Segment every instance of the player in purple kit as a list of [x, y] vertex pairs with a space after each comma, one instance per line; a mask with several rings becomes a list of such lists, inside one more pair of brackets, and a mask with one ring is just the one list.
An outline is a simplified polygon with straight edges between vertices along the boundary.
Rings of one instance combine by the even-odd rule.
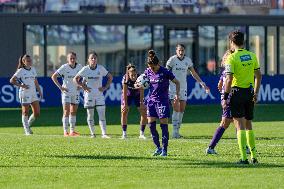
[[[215, 147], [221, 138], [226, 129], [229, 127], [230, 123], [232, 123], [232, 117], [231, 113], [230, 106], [225, 107], [227, 108], [223, 108], [222, 117], [220, 125], [216, 130], [212, 139], [208, 147], [205, 152], [207, 154], [217, 154], [214, 148], [216, 148]], [[221, 93], [221, 102], [224, 97], [224, 90], [226, 75], [225, 70], [223, 70], [218, 83], [218, 89]], [[232, 50], [227, 50], [222, 59], [221, 65], [223, 69], [225, 64], [225, 63], [227, 56], [231, 54], [232, 52]]]
[[[170, 116], [169, 92], [169, 80], [176, 84], [176, 95], [174, 101], [179, 101], [180, 83], [175, 77], [172, 72], [168, 71], [166, 68], [159, 65], [159, 59], [155, 54], [154, 50], [148, 50], [148, 57], [147, 62], [148, 68], [143, 73], [149, 78], [150, 84], [150, 90], [149, 97], [147, 101], [147, 112], [148, 122], [153, 141], [156, 146], [156, 149], [153, 156], [167, 156], [167, 150], [169, 137], [168, 124], [168, 119]], [[163, 148], [161, 148], [159, 139], [159, 135], [156, 128], [156, 121], [157, 117], [160, 121], [160, 125], [162, 132], [162, 142]]]
[[131, 64], [129, 64], [126, 68], [126, 73], [123, 78], [122, 80], [122, 84], [123, 90], [122, 88], [121, 103], [121, 123], [123, 132], [122, 139], [126, 139], [127, 137], [127, 120], [129, 109], [129, 107], [133, 102], [139, 111], [141, 116], [140, 123], [140, 134], [139, 138], [142, 139], [147, 139], [144, 135], [144, 131], [147, 123], [146, 108], [144, 104], [144, 91], [142, 88], [140, 89], [135, 88], [134, 84], [138, 76], [135, 66]]

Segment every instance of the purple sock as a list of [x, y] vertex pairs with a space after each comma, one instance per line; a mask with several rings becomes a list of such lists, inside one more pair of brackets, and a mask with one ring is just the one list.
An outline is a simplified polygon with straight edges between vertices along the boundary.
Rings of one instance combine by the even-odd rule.
[[168, 124], [160, 124], [160, 125], [162, 132], [162, 140], [163, 148], [166, 152], [167, 150], [169, 137]]
[[159, 135], [156, 129], [156, 122], [153, 122], [149, 124], [150, 131], [152, 136], [153, 141], [157, 148], [160, 148]]
[[143, 133], [145, 130], [146, 125], [141, 125], [140, 128], [140, 129]]
[[216, 130], [212, 139], [209, 146], [211, 149], [214, 149], [217, 144], [221, 138], [225, 130], [222, 126], [219, 126]]
[[122, 129], [123, 131], [127, 131], [127, 125], [122, 125]]

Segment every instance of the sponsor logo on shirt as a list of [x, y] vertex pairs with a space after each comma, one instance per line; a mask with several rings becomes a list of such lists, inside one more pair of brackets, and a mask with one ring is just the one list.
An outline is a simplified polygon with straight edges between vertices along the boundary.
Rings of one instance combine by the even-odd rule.
[[247, 61], [252, 60], [251, 56], [249, 55], [244, 55], [240, 56], [241, 63], [242, 62], [243, 62]]

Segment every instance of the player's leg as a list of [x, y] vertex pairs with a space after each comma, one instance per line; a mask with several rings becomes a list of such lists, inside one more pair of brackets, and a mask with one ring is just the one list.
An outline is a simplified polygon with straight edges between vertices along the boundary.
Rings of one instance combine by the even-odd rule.
[[31, 104], [32, 112], [33, 112], [29, 118], [28, 120], [29, 130], [32, 135], [33, 133], [31, 129], [31, 126], [32, 124], [35, 120], [37, 118], [40, 116], [40, 107], [39, 102], [37, 99], [35, 102], [34, 100]]
[[70, 107], [70, 103], [66, 103], [68, 102], [62, 104], [63, 110], [62, 122], [63, 126], [64, 136], [69, 136], [68, 127], [69, 121]]
[[182, 125], [183, 117], [186, 105], [186, 100], [180, 100], [180, 108], [179, 113], [178, 128], [178, 138], [182, 137], [181, 136], [179, 132], [181, 125]]
[[122, 133], [122, 137], [120, 138], [125, 139], [127, 138], [127, 121], [129, 109], [129, 105], [131, 105], [131, 96], [127, 97], [127, 103], [125, 103], [125, 99], [124, 101], [123, 96], [121, 96], [121, 123]]
[[156, 105], [157, 113], [160, 120], [160, 125], [162, 132], [162, 143], [163, 147], [162, 151], [161, 156], [167, 156], [168, 146], [169, 135], [168, 126], [168, 119], [170, 116], [170, 109], [169, 104], [166, 100], [165, 102], [161, 102]]
[[79, 136], [79, 133], [75, 131], [76, 123], [76, 117], [78, 106], [80, 100], [79, 97], [79, 93], [71, 96], [70, 110], [69, 117], [70, 133], [71, 136]]
[[96, 109], [98, 114], [99, 119], [99, 123], [101, 130], [102, 134], [102, 138], [110, 138], [106, 133], [106, 124], [105, 109], [106, 109], [105, 105], [98, 105], [97, 107], [96, 105]]
[[239, 148], [241, 156], [240, 164], [247, 164], [248, 160], [247, 162], [246, 145], [246, 133], [245, 129], [246, 121], [244, 117], [240, 118], [233, 118], [234, 122], [235, 127], [236, 125], [237, 131], [237, 136]]
[[149, 101], [147, 104], [147, 117], [148, 123], [152, 138], [153, 142], [156, 147], [156, 149], [152, 156], [156, 156], [159, 155], [163, 152], [162, 151], [159, 140], [159, 135], [156, 128], [156, 120], [158, 116], [156, 111], [155, 104], [153, 102]]
[[255, 138], [254, 132], [252, 126], [253, 112], [254, 108], [254, 104], [252, 100], [252, 95], [250, 99], [249, 97], [247, 104], [246, 103], [245, 108], [246, 128], [246, 133], [247, 143], [249, 147], [251, 156], [251, 160], [253, 164], [258, 163], [256, 155], [256, 151]]
[[25, 135], [29, 135], [33, 133], [30, 133], [30, 131], [28, 121], [29, 108], [29, 104], [22, 104], [22, 122], [25, 134]]
[[126, 139], [127, 137], [127, 120], [129, 109], [129, 107], [124, 105], [121, 105], [121, 119], [122, 135], [122, 139]]
[[206, 154], [217, 154], [215, 150], [215, 148], [217, 144], [221, 138], [226, 129], [228, 128], [230, 124], [233, 120], [232, 119], [231, 112], [231, 108], [228, 106], [227, 108], [223, 109], [222, 115], [222, 119], [220, 125], [216, 130], [208, 147], [206, 150]]
[[[179, 120], [179, 114], [180, 108], [179, 110], [179, 102], [175, 102], [174, 102], [173, 98], [174, 100], [174, 94], [170, 94], [171, 102], [173, 108], [172, 119], [173, 130], [172, 134], [172, 138], [178, 138], [178, 134]], [[177, 103], [178, 103], [177, 105], [176, 103]]]
[[74, 135], [78, 136], [79, 134], [79, 133], [75, 131], [76, 123], [76, 115], [78, 107], [78, 105], [76, 104], [72, 104], [74, 103], [70, 104], [70, 110], [69, 117], [70, 133], [71, 136]]
[[140, 114], [140, 132], [139, 139], [146, 139], [145, 134], [144, 136], [145, 127], [146, 129], [147, 119], [146, 108], [144, 104], [142, 106], [140, 103], [140, 107], [139, 105], [138, 110]]
[[133, 102], [134, 100], [134, 103], [138, 110], [140, 114], [140, 132], [139, 139], [146, 139], [145, 135], [144, 134], [145, 129], [147, 122], [147, 118], [146, 107], [144, 103], [145, 102], [140, 102], [140, 97], [138, 94], [136, 97], [135, 95]]
[[93, 138], [95, 137], [95, 133], [94, 120], [94, 113], [95, 101], [95, 97], [93, 93], [84, 92], [84, 108], [86, 109], [87, 113], [87, 121], [91, 136]]

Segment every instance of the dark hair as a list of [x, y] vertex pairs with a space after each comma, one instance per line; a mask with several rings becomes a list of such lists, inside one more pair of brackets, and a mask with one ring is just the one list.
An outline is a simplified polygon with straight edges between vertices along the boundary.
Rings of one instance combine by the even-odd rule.
[[132, 67], [135, 71], [136, 69], [135, 65], [134, 65], [130, 63], [126, 66], [126, 71], [130, 70]]
[[96, 55], [94, 56], [98, 57], [97, 53], [94, 51], [90, 51], [88, 55], [88, 57], [91, 55]]
[[24, 68], [25, 67], [24, 63], [24, 59], [25, 61], [26, 59], [31, 57], [30, 56], [26, 54], [25, 54], [21, 56], [20, 57], [18, 61], [18, 64], [17, 69]]
[[180, 43], [179, 42], [176, 46], [176, 48], [181, 47], [184, 49], [185, 49], [185, 45]]
[[159, 60], [157, 56], [156, 55], [155, 51], [153, 50], [149, 50], [148, 53], [147, 64], [151, 64], [155, 65], [159, 64]]
[[70, 51], [67, 55], [67, 56], [72, 55], [76, 57], [76, 53], [72, 51]]
[[239, 30], [235, 30], [229, 33], [229, 41], [232, 41], [235, 45], [240, 46], [244, 45], [244, 33]]

